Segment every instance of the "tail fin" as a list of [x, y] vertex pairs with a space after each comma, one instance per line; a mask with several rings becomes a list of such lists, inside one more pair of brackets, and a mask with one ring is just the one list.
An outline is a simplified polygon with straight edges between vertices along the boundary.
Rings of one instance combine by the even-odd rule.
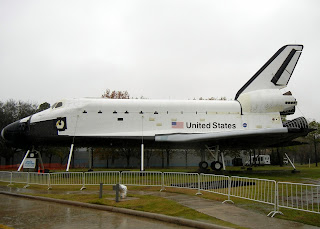
[[279, 49], [259, 70], [236, 94], [235, 99], [236, 99], [243, 93], [263, 89], [280, 89], [286, 87], [288, 83], [298, 61], [303, 49], [303, 45], [286, 45]]

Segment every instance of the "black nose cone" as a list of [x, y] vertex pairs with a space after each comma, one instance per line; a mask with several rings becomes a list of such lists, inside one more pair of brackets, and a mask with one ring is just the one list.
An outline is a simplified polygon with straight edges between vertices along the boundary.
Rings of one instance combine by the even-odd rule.
[[16, 121], [16, 122], [10, 124], [4, 128], [3, 128], [1, 132], [1, 136], [5, 141], [7, 143], [15, 145], [15, 144], [19, 145], [24, 143], [26, 139], [27, 125], [27, 123], [21, 123], [20, 121]]
[[4, 139], [5, 141], [4, 134], [5, 131], [3, 130], [6, 128], [3, 128], [1, 132], [1, 136], [3, 140]]

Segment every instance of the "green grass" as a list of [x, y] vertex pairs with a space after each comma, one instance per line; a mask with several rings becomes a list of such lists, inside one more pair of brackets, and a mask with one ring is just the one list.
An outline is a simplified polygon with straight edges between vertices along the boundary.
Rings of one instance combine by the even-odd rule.
[[12, 229], [14, 228], [4, 225], [0, 224], [0, 229]]

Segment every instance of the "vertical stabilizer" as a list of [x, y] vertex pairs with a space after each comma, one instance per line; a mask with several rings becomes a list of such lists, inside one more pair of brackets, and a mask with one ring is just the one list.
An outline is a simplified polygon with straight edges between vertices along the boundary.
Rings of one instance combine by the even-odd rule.
[[259, 70], [236, 94], [235, 99], [237, 99], [243, 93], [259, 90], [268, 89], [280, 89], [286, 87], [288, 83], [298, 61], [303, 49], [303, 45], [286, 45], [279, 49]]

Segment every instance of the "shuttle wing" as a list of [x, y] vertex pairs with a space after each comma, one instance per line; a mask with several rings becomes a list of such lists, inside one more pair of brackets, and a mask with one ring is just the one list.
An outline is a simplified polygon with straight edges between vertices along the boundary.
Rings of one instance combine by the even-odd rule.
[[240, 149], [260, 147], [276, 147], [280, 145], [284, 146], [294, 139], [306, 135], [313, 130], [307, 128], [289, 127], [291, 128], [285, 127], [281, 128], [267, 129], [243, 130], [239, 130], [235, 131], [204, 133], [192, 134], [179, 134], [157, 135], [155, 137], [155, 142], [165, 142], [182, 145], [184, 144], [188, 145], [204, 145], [213, 146], [218, 145], [222, 148], [227, 149]]

